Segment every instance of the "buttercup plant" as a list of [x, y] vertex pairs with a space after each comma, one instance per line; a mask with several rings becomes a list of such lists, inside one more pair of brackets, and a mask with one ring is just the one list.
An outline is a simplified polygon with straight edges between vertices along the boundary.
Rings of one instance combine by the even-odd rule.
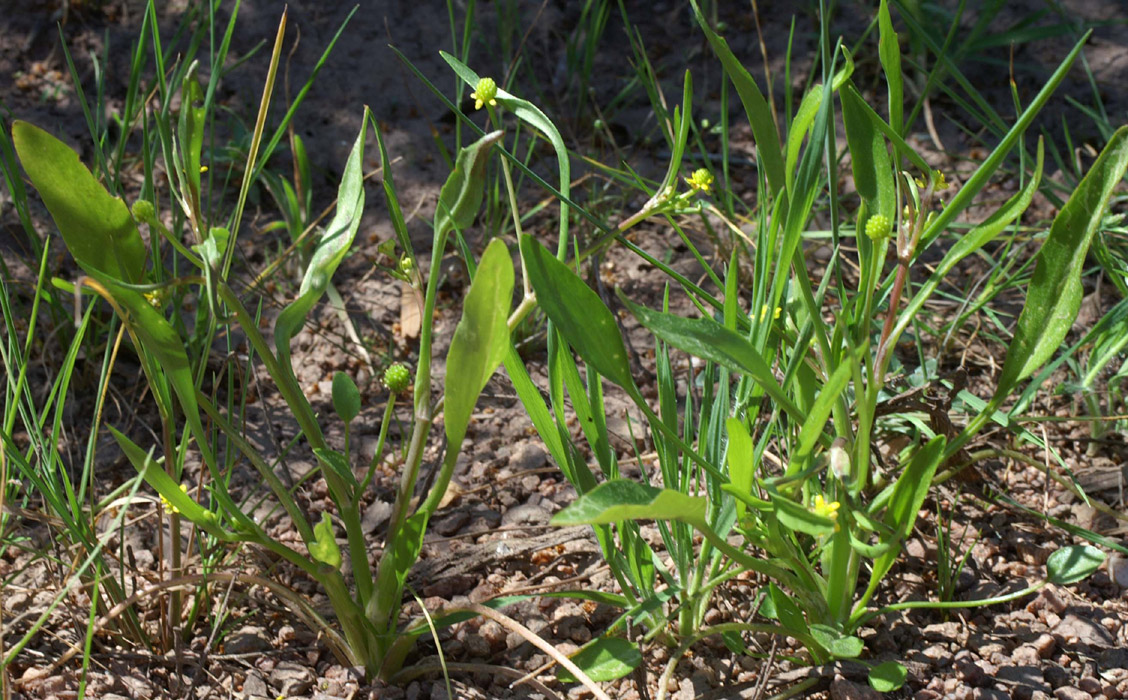
[[[682, 277], [673, 277], [705, 317], [692, 319], [622, 301], [657, 340], [659, 411], [653, 411], [636, 386], [617, 324], [602, 300], [583, 283], [562, 254], [554, 255], [528, 235], [521, 237], [522, 256], [538, 305], [550, 320], [549, 395], [562, 397], [565, 387], [606, 482], [600, 485], [570, 445], [556, 460], [581, 496], [552, 520], [559, 525], [591, 524], [623, 592], [626, 615], [649, 624], [654, 635], [665, 634], [663, 607], [672, 604], [678, 624], [671, 629], [681, 651], [706, 634], [721, 634], [738, 645], [740, 632], [772, 631], [801, 640], [813, 662], [860, 657], [864, 646], [856, 630], [877, 615], [909, 607], [969, 607], [1004, 602], [1037, 590], [1042, 583], [1010, 595], [978, 601], [904, 603], [875, 608], [870, 603], [898, 557], [939, 467], [956, 455], [1010, 395], [1018, 381], [1037, 370], [1064, 336], [1077, 305], [1068, 297], [1059, 316], [1048, 315], [1042, 296], [1076, 284], [1089, 237], [1128, 161], [1128, 128], [1117, 132], [1050, 229], [996, 393], [962, 431], [939, 419], [901, 454], [890, 479], [874, 474], [872, 447], [883, 416], [897, 409], [881, 400], [899, 337], [955, 264], [988, 243], [1022, 215], [1040, 184], [1042, 149], [1022, 189], [953, 245], [906, 306], [910, 268], [987, 183], [1073, 64], [1082, 39], [976, 172], [943, 204], [937, 194], [948, 187], [944, 174], [929, 168], [904, 140], [901, 105], [891, 102], [888, 120], [865, 103], [851, 81], [852, 61], [847, 53], [841, 70], [828, 48], [822, 55], [823, 84], [812, 87], [787, 130], [783, 148], [767, 103], [753, 80], [698, 12], [698, 21], [742, 100], [757, 141], [761, 179], [751, 287], [744, 290], [754, 309], [785, 309], [784, 317], [742, 314], [736, 302], [739, 289], [735, 255], [723, 279], [714, 278], [725, 293], [719, 300]], [[834, 268], [815, 288], [801, 257], [801, 241], [814, 199], [827, 190], [836, 202], [835, 178], [825, 178], [836, 95], [840, 101], [855, 184], [862, 201], [855, 226], [860, 281], [843, 288], [844, 271]], [[656, 448], [658, 485], [622, 479], [601, 418], [603, 378], [622, 388], [645, 416]], [[712, 591], [744, 570], [772, 580], [760, 610], [772, 623], [745, 621], [703, 627], [703, 614]], [[670, 172], [643, 210], [620, 225], [618, 233], [665, 208], [685, 144], [691, 92], [688, 76], [682, 109], [674, 113], [670, 131], [678, 135]], [[1046, 582], [1072, 583], [1090, 574], [1104, 559], [1098, 549], [1084, 546], [1061, 548], [1048, 561]], [[707, 362], [691, 379], [705, 387], [696, 416], [691, 393], [678, 413], [668, 349], [678, 348]], [[884, 1], [879, 14], [881, 60], [892, 100], [901, 100], [898, 43]], [[670, 565], [663, 562], [637, 535], [634, 519], [657, 519]], [[903, 683], [904, 668], [894, 662], [873, 667], [870, 682], [881, 691]], [[711, 183], [701, 170], [686, 180], [692, 191], [707, 191]], [[834, 223], [835, 265], [846, 257], [838, 243], [846, 228]], [[586, 385], [570, 356], [569, 347], [584, 361]], [[745, 550], [728, 543], [734, 532], [746, 537]], [[764, 467], [769, 453], [783, 469], [775, 474]], [[824, 306], [837, 303], [833, 323], [825, 322]], [[667, 587], [659, 598], [650, 590], [660, 576]], [[563, 403], [553, 402], [561, 435]], [[693, 547], [693, 531], [705, 537], [700, 549]], [[537, 425], [549, 445], [553, 428]], [[670, 674], [681, 652], [668, 662]]]
[[[239, 209], [233, 216], [231, 230], [210, 225], [195, 207], [203, 131], [187, 130], [177, 145], [181, 157], [169, 163], [181, 188], [177, 195], [200, 239], [190, 248], [160, 222], [154, 203], [140, 199], [130, 212], [121, 200], [110, 195], [70, 149], [48, 133], [21, 121], [13, 126], [13, 139], [20, 161], [85, 275], [77, 287], [95, 292], [111, 304], [132, 339], [161, 412], [167, 443], [147, 451], [111, 427], [120, 447], [171, 512], [175, 532], [182, 517], [215, 543], [249, 543], [262, 547], [319, 581], [333, 608], [337, 623], [331, 624], [297, 596], [276, 588], [302, 617], [319, 630], [342, 661], [388, 679], [397, 672], [416, 637], [428, 629], [424, 620], [402, 626], [399, 613], [407, 574], [419, 555], [428, 520], [445, 493], [477, 396], [501, 360], [507, 344], [513, 270], [505, 245], [495, 240], [476, 263], [477, 272], [464, 301], [463, 313], [446, 358], [447, 380], [443, 397], [447, 451], [435, 483], [417, 507], [411, 503], [433, 416], [431, 337], [439, 264], [451, 232], [468, 227], [481, 203], [485, 160], [500, 134], [490, 134], [463, 149], [440, 195], [430, 273], [424, 289], [420, 275], [411, 275], [422, 302], [423, 327], [414, 395], [414, 419], [400, 486], [377, 570], [369, 568], [369, 543], [360, 524], [360, 500], [384, 449], [395, 396], [408, 390], [412, 375], [401, 363], [386, 368], [385, 381], [391, 394], [372, 463], [361, 480], [348, 456], [348, 424], [360, 413], [360, 392], [347, 375], [338, 374], [333, 383], [333, 406], [347, 428], [344, 454], [328, 446], [315, 414], [291, 368], [290, 343], [325, 290], [357, 232], [365, 200], [361, 167], [370, 122], [380, 148], [384, 185], [398, 240], [414, 258], [395, 196], [392, 177], [378, 129], [367, 109], [342, 177], [334, 219], [314, 237], [311, 255], [297, 298], [281, 312], [275, 324], [273, 349], [260, 332], [257, 318], [248, 311], [227, 281], [229, 253], [237, 244]], [[168, 320], [169, 310], [150, 302], [154, 293], [193, 287], [208, 300], [196, 328], [239, 328], [276, 385], [318, 461], [337, 512], [323, 512], [317, 524], [309, 523], [294, 495], [202, 389], [191, 368], [199, 362], [187, 353], [193, 347]], [[229, 475], [204, 424], [205, 416], [251, 462], [295, 526], [305, 548], [296, 548], [275, 539], [228, 492]], [[187, 476], [171, 445], [193, 442], [205, 466], [200, 478], [211, 505], [201, 504], [181, 480]], [[173, 276], [158, 242], [164, 241], [197, 270]], [[251, 183], [260, 132], [256, 132], [244, 171], [241, 204]], [[281, 43], [280, 30], [258, 125], [261, 131]], [[154, 233], [153, 255], [143, 247], [135, 220], [147, 224]], [[181, 86], [184, 96], [202, 93], [191, 70]], [[337, 545], [337, 528], [344, 529], [345, 552]], [[170, 623], [177, 630], [183, 622], [177, 608]], [[183, 415], [183, 434], [172, 417]], [[174, 563], [179, 575], [185, 562]]]

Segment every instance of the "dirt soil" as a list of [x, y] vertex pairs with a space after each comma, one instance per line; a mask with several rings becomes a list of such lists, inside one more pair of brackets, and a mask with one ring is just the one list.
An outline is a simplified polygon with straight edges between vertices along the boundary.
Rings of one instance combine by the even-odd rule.
[[[1121, 559], [1075, 587], [1048, 586], [1035, 596], [995, 607], [892, 615], [864, 630], [866, 661], [904, 660], [910, 679], [894, 698], [1128, 698], [1128, 574]], [[504, 375], [486, 387], [456, 475], [456, 500], [436, 514], [422, 558], [409, 581], [429, 610], [447, 602], [579, 587], [615, 590], [589, 529], [548, 527], [548, 519], [576, 496], [553, 466]], [[952, 537], [972, 553], [956, 585], [956, 599], [973, 600], [1015, 590], [1043, 578], [1046, 558], [1056, 547], [1082, 541], [993, 497], [1001, 492], [1034, 511], [1119, 539], [1125, 534], [1121, 486], [1128, 462], [1125, 436], [1112, 434], [1091, 447], [1088, 426], [1071, 421], [1036, 425], [1090, 492], [1088, 504], [1047, 478], [1047, 469], [1006, 458], [989, 459], [934, 490], [880, 600], [925, 600], [936, 596], [937, 516], [952, 513]], [[313, 160], [315, 212], [328, 204], [366, 103], [372, 107], [395, 162], [395, 179], [415, 243], [426, 252], [438, 189], [448, 172], [434, 138], [453, 143], [453, 118], [385, 45], [392, 42], [441, 88], [450, 91], [455, 80], [437, 53], [451, 43], [444, 2], [436, 0], [364, 0], [294, 121]], [[260, 585], [217, 585], [212, 591], [221, 601], [177, 655], [117, 646], [113, 637], [96, 637], [84, 693], [96, 698], [444, 698], [442, 675], [427, 673], [398, 687], [367, 684], [356, 670], [343, 667], [281, 601]], [[0, 94], [6, 117], [30, 120], [73, 144], [89, 163], [90, 135], [57, 39], [60, 23], [88, 97], [95, 89], [93, 56], [103, 59], [107, 111], [121, 110], [128, 79], [128, 55], [142, 14], [139, 1], [72, 2], [65, 8], [54, 2], [8, 2], [0, 12]], [[354, 460], [368, 462], [388, 395], [378, 381], [380, 367], [394, 359], [413, 363], [413, 342], [402, 333], [401, 284], [373, 267], [379, 243], [393, 237], [378, 184], [372, 184], [357, 247], [335, 277], [352, 319], [380, 354], [365, 362], [332, 309], [323, 308], [293, 343], [298, 378], [322, 416], [332, 416], [328, 392], [334, 371], [348, 371], [362, 388], [364, 408], [352, 437]], [[748, 637], [759, 656], [733, 656], [718, 639], [704, 639], [680, 663], [669, 689], [676, 699], [749, 697], [777, 692], [807, 677], [821, 679], [808, 693], [831, 698], [871, 698], [864, 665], [845, 663], [813, 668], [794, 663], [795, 640]], [[439, 635], [459, 698], [583, 698], [588, 692], [556, 682], [545, 655], [498, 622], [471, 620]], [[517, 2], [526, 75], [536, 76], [539, 106], [557, 122], [570, 146], [613, 163], [616, 154], [592, 129], [593, 114], [575, 109], [576, 86], [565, 70], [565, 42], [577, 23], [582, 2]], [[669, 96], [679, 94], [683, 69], [694, 71], [697, 115], [719, 123], [720, 73], [683, 0], [626, 3]], [[13, 698], [75, 698], [81, 675], [77, 661], [54, 663], [84, 638], [90, 600], [73, 591], [9, 668]], [[30, 556], [10, 547], [0, 565], [5, 644], [21, 637], [58, 591], [68, 572], [57, 564], [25, 565]], [[597, 635], [616, 617], [605, 605], [532, 597], [505, 612], [567, 653]], [[294, 94], [352, 7], [351, 1], [289, 2], [289, 66], [289, 94]], [[914, 133], [912, 142], [959, 181], [969, 159], [981, 159], [980, 129], [952, 99], [940, 93], [930, 103], [935, 135]], [[818, 40], [811, 3], [760, 3], [760, 19], [778, 100], [791, 12], [797, 12], [793, 70], [800, 88]], [[1099, 27], [1085, 51], [1114, 126], [1128, 119], [1128, 38], [1122, 23]], [[606, 121], [625, 159], [648, 174], [661, 174], [664, 146], [644, 93], [636, 90]], [[953, 342], [933, 348], [940, 369], [966, 368], [972, 393], [987, 398], [1005, 349], [968, 323]], [[592, 103], [608, 105], [633, 73], [622, 21], [613, 9], [593, 70]], [[1074, 70], [1040, 123], [1059, 139], [1064, 115], [1084, 164], [1101, 145], [1098, 131], [1066, 105], [1065, 94], [1089, 105], [1093, 99], [1082, 71]], [[1069, 35], [1018, 45], [1013, 53], [1019, 95], [1027, 103], [1074, 41]], [[147, 441], [154, 420], [136, 368], [124, 363], [106, 420]], [[602, 261], [601, 278], [654, 307], [665, 279], [637, 258], [617, 248]], [[249, 206], [239, 270], [248, 280], [272, 261], [281, 240], [260, 230], [278, 218], [263, 196]], [[271, 387], [255, 383], [247, 421], [252, 440], [272, 455], [297, 429], [281, 415]], [[223, 109], [248, 121], [257, 109], [268, 47], [226, 76], [219, 93]], [[960, 65], [1003, 114], [1012, 114], [1006, 45]], [[234, 62], [274, 35], [283, 3], [244, 0], [232, 52]], [[114, 546], [128, 548], [133, 586], [156, 581], [155, 543], [162, 536], [151, 517], [133, 522]], [[503, 1], [478, 2], [479, 24], [470, 63], [483, 74], [505, 74], [497, 45]], [[764, 74], [754, 21], [746, 3], [721, 9], [733, 48], [758, 79]], [[644, 650], [645, 669], [607, 687], [612, 698], [651, 698], [671, 649], [655, 643]], [[364, 517], [377, 556], [397, 476], [391, 463], [377, 475]], [[750, 134], [736, 106], [733, 192], [749, 203], [756, 198]], [[756, 580], [742, 577], [721, 591], [707, 622], [750, 619]], [[323, 606], [327, 601], [311, 582], [252, 551], [235, 559], [240, 571], [274, 577]], [[465, 282], [453, 258], [436, 322], [439, 357], [449, 343]], [[635, 242], [658, 255], [673, 248], [675, 269], [697, 279], [703, 271], [669, 231], [641, 226]], [[1120, 0], [1061, 0], [1070, 18], [1113, 23], [1128, 18]], [[16, 275], [30, 265], [18, 220], [4, 207], [0, 213], [1, 246]], [[52, 551], [57, 525], [35, 511], [19, 511], [12, 526], [37, 548]], [[99, 487], [108, 491], [133, 475], [106, 435], [99, 437]], [[853, 41], [866, 30], [873, 3], [840, 2], [835, 30]], [[629, 401], [611, 393], [609, 421], [625, 464], [636, 454], [625, 417]], [[1082, 409], [1048, 383], [1029, 413], [1068, 417]], [[294, 295], [299, 272], [283, 268], [265, 301], [268, 317]], [[875, 59], [860, 63], [855, 79], [863, 90], [884, 96]], [[1110, 284], [1086, 299], [1089, 324], [1117, 300]], [[315, 512], [330, 503], [324, 481], [314, 478], [305, 489], [305, 506]], [[280, 463], [296, 481], [315, 464], [299, 447]], [[88, 418], [76, 408], [68, 452], [79, 462]], [[653, 369], [647, 336], [626, 322], [645, 375]], [[1038, 0], [1008, 3], [1002, 25], [1044, 7]], [[175, 28], [185, 4], [176, 0], [162, 8], [161, 26]], [[972, 447], [1010, 447], [1007, 435], [988, 430]], [[613, 224], [642, 203], [636, 197], [603, 214]], [[263, 512], [282, 540], [293, 536], [281, 514]], [[552, 213], [529, 224], [547, 240], [555, 234]], [[330, 441], [342, 445], [339, 423], [326, 417], [323, 426]], [[424, 638], [413, 661], [435, 657], [435, 644]], [[1026, 223], [1052, 216], [1053, 207], [1042, 200]], [[63, 277], [74, 270], [61, 255], [51, 262]], [[815, 275], [828, 250], [809, 249]], [[533, 368], [543, 365], [543, 349], [532, 346]], [[1099, 510], [1102, 503], [1120, 512], [1121, 523]], [[52, 230], [43, 210], [39, 210], [39, 231]], [[1067, 344], [1086, 327], [1082, 317]], [[1046, 455], [1023, 448], [1040, 463]]]

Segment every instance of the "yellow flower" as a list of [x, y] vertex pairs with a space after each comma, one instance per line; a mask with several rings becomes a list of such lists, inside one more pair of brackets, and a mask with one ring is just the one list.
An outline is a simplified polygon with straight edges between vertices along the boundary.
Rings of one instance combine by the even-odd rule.
[[497, 105], [496, 97], [498, 89], [496, 83], [492, 78], [484, 77], [478, 81], [475, 91], [471, 93], [470, 97], [475, 100], [475, 110], [480, 110], [483, 106], [487, 104], [492, 107]]
[[[179, 509], [166, 499], [164, 495], [161, 495], [160, 498], [162, 504], [164, 508], [168, 510], [172, 513], [177, 514], [180, 512]], [[183, 493], [187, 493], [187, 486], [181, 483], [180, 489]]]
[[811, 510], [815, 515], [833, 520], [836, 519], [838, 510], [840, 507], [840, 503], [836, 501], [831, 502], [827, 502], [824, 498], [822, 494], [817, 494], [814, 499], [814, 503]]
[[[768, 316], [769, 310], [769, 306], [765, 303], [762, 307], [760, 314], [760, 323], [766, 320]], [[772, 316], [773, 320], [778, 320], [781, 314], [781, 307], [776, 307]]]
[[695, 171], [686, 181], [692, 190], [705, 192], [709, 192], [714, 180], [713, 175], [707, 169], [701, 168]]

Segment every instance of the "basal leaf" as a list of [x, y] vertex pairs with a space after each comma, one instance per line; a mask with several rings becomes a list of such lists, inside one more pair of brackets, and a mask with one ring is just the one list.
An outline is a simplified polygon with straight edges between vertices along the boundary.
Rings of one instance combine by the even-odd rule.
[[1017, 383], [1031, 374], [1048, 359], [1060, 345], [1077, 315], [1082, 297], [1081, 272], [1094, 233], [1100, 225], [1114, 188], [1119, 184], [1128, 168], [1128, 126], [1118, 129], [1054, 220], [1050, 232], [1039, 253], [1035, 269], [998, 384], [995, 397], [1006, 396]]
[[877, 665], [870, 670], [868, 678], [870, 686], [882, 693], [890, 693], [902, 687], [907, 677], [907, 668], [896, 661], [888, 661]]
[[[620, 637], [600, 637], [585, 645], [569, 659], [593, 680], [597, 682], [611, 681], [624, 677], [638, 667], [642, 661], [641, 653], [637, 644]], [[561, 666], [556, 673], [560, 681], [566, 683], [578, 682], [576, 678]]]
[[690, 319], [652, 310], [634, 303], [620, 293], [620, 297], [640, 322], [658, 337], [673, 346], [699, 358], [713, 361], [731, 370], [743, 373], [761, 385], [774, 401], [794, 419], [801, 422], [807, 417], [782, 390], [768, 365], [744, 336], [708, 318]]
[[1101, 550], [1090, 545], [1074, 545], [1059, 549], [1051, 554], [1047, 561], [1047, 578], [1053, 583], [1060, 585], [1068, 585], [1079, 582], [1093, 573], [1105, 561], [1105, 555]]
[[[754, 458], [754, 448], [751, 437], [741, 421], [735, 418], [727, 418], [726, 423], [728, 438], [726, 460], [729, 470], [730, 486], [742, 493], [751, 494], [755, 469]], [[746, 503], [738, 497], [736, 504], [738, 520], [743, 517], [747, 509]]]
[[70, 147], [45, 131], [26, 122], [16, 121], [12, 128], [13, 141], [21, 163], [50, 213], [75, 261], [89, 274], [137, 284], [142, 279], [146, 250], [127, 206], [122, 200], [109, 194]]

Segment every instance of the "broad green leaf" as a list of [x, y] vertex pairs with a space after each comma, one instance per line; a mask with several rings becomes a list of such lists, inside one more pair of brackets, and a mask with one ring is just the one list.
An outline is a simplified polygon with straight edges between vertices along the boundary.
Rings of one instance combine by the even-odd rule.
[[[635, 670], [643, 660], [638, 645], [620, 637], [600, 637], [585, 645], [570, 658], [572, 662], [588, 675], [591, 680], [598, 682], [612, 681], [623, 677]], [[578, 682], [576, 678], [561, 666], [557, 671], [557, 676], [560, 681], [566, 683]]]
[[360, 412], [361, 404], [361, 398], [356, 384], [348, 374], [339, 371], [334, 374], [332, 382], [332, 401], [334, 409], [343, 422], [347, 424], [352, 422]]
[[502, 138], [502, 131], [495, 131], [485, 135], [477, 141], [465, 147], [459, 152], [454, 169], [442, 187], [434, 220], [435, 241], [439, 241], [452, 230], [463, 230], [471, 226], [481, 206], [485, 183], [485, 170], [491, 146]]
[[526, 233], [521, 239], [521, 248], [530, 282], [536, 293], [539, 306], [580, 356], [602, 375], [623, 388], [634, 397], [639, 395], [634, 383], [626, 350], [619, 328], [612, 314], [596, 293], [592, 290], [566, 265], [558, 260], [541, 244]]
[[332, 522], [328, 513], [323, 511], [320, 522], [314, 526], [315, 541], [309, 545], [309, 553], [314, 560], [327, 565], [334, 570], [340, 569], [342, 561], [342, 555], [336, 542]]
[[292, 372], [290, 356], [290, 341], [300, 330], [309, 312], [325, 292], [335, 271], [347, 253], [359, 227], [364, 206], [363, 159], [367, 125], [367, 112], [346, 164], [339, 188], [335, 216], [317, 240], [317, 244], [301, 284], [298, 297], [279, 314], [275, 324], [275, 343], [283, 369]]
[[902, 687], [907, 677], [907, 668], [896, 661], [886, 661], [870, 669], [868, 680], [870, 685], [879, 692], [884, 693], [892, 692]]
[[12, 128], [12, 136], [20, 161], [59, 229], [66, 245], [77, 262], [87, 273], [130, 283], [138, 283], [142, 279], [146, 250], [127, 205], [119, 198], [111, 196], [79, 159], [78, 155], [64, 143], [41, 129], [26, 122], [16, 121]]
[[[754, 449], [751, 437], [741, 421], [735, 418], [727, 418], [726, 423], [728, 438], [726, 460], [729, 470], [730, 486], [742, 493], [751, 494], [755, 470], [754, 457]], [[736, 502], [736, 507], [738, 520], [744, 516], [747, 506], [745, 502], [738, 498]]]
[[[885, 139], [874, 127], [872, 120], [860, 104], [862, 99], [855, 90], [842, 90], [840, 94], [842, 113], [851, 160], [851, 165], [856, 189], [867, 206], [869, 213], [885, 215], [891, 221], [895, 221], [897, 212], [896, 190], [891, 163]], [[863, 226], [865, 222], [860, 220], [859, 226]]]
[[557, 526], [610, 524], [624, 520], [675, 520], [692, 524], [705, 524], [706, 498], [694, 497], [669, 489], [662, 489], [625, 479], [614, 479], [601, 484], [555, 515], [550, 523]]
[[779, 136], [769, 105], [752, 77], [732, 52], [725, 40], [713, 31], [698, 7], [696, 0], [691, 0], [696, 19], [721, 62], [726, 73], [732, 81], [744, 107], [754, 135], [759, 159], [763, 164], [768, 181], [774, 195], [778, 196], [785, 188], [784, 167]]
[[792, 188], [795, 171], [803, 141], [813, 122], [819, 110], [823, 93], [822, 86], [817, 84], [805, 94], [794, 117], [789, 130], [787, 141], [785, 172], [788, 189]]
[[[933, 476], [941, 461], [946, 443], [945, 436], [937, 436], [917, 451], [895, 484], [883, 520], [893, 530], [893, 534], [886, 542], [890, 544], [897, 544], [905, 539], [911, 530], [930, 487]], [[892, 566], [900, 552], [900, 547], [892, 547], [889, 551], [874, 560], [869, 584], [865, 598], [869, 597]]]
[[1059, 549], [1051, 554], [1047, 560], [1047, 577], [1050, 582], [1059, 585], [1068, 585], [1079, 582], [1093, 573], [1105, 561], [1105, 556], [1102, 551], [1090, 545], [1074, 545]]
[[813, 638], [836, 658], [843, 659], [852, 659], [860, 656], [864, 648], [864, 641], [855, 636], [845, 636], [832, 627], [820, 624], [811, 624], [810, 633]]
[[130, 462], [143, 478], [151, 486], [183, 516], [209, 534], [223, 541], [233, 542], [243, 539], [221, 527], [215, 514], [202, 507], [184, 491], [180, 487], [153, 458], [151, 452], [147, 453], [126, 436], [108, 424], [107, 427]]
[[315, 448], [314, 451], [316, 457], [324, 469], [328, 469], [339, 476], [347, 483], [355, 489], [359, 487], [359, 484], [348, 460], [344, 455], [331, 449], [323, 448]]
[[1118, 129], [1054, 220], [1048, 237], [1042, 245], [1023, 309], [1001, 373], [995, 397], [1001, 397], [1009, 393], [1017, 383], [1031, 374], [1058, 349], [1077, 315], [1083, 295], [1081, 273], [1094, 232], [1099, 227], [1113, 191], [1123, 178], [1128, 167], [1128, 126]]
[[445, 431], [449, 442], [449, 449], [456, 450], [461, 446], [475, 404], [483, 388], [505, 356], [509, 348], [508, 316], [511, 304], [514, 279], [513, 266], [506, 245], [499, 239], [494, 239], [486, 248], [469, 291], [465, 298], [462, 317], [456, 327], [446, 361], [444, 412]]
[[856, 88], [851, 84], [845, 84], [840, 91], [841, 96], [849, 92], [854, 99], [853, 104], [861, 114], [865, 115], [869, 119], [872, 126], [883, 134], [893, 145], [896, 152], [900, 155], [905, 156], [923, 173], [930, 173], [931, 169], [921, 156], [905, 142], [904, 138], [889, 125], [857, 92]]
[[620, 297], [640, 322], [658, 337], [673, 346], [699, 358], [713, 361], [731, 370], [742, 373], [757, 382], [790, 417], [798, 422], [805, 420], [806, 414], [797, 407], [783, 391], [768, 365], [744, 336], [708, 318], [689, 319], [666, 313], [658, 312], [634, 303], [620, 293]]

